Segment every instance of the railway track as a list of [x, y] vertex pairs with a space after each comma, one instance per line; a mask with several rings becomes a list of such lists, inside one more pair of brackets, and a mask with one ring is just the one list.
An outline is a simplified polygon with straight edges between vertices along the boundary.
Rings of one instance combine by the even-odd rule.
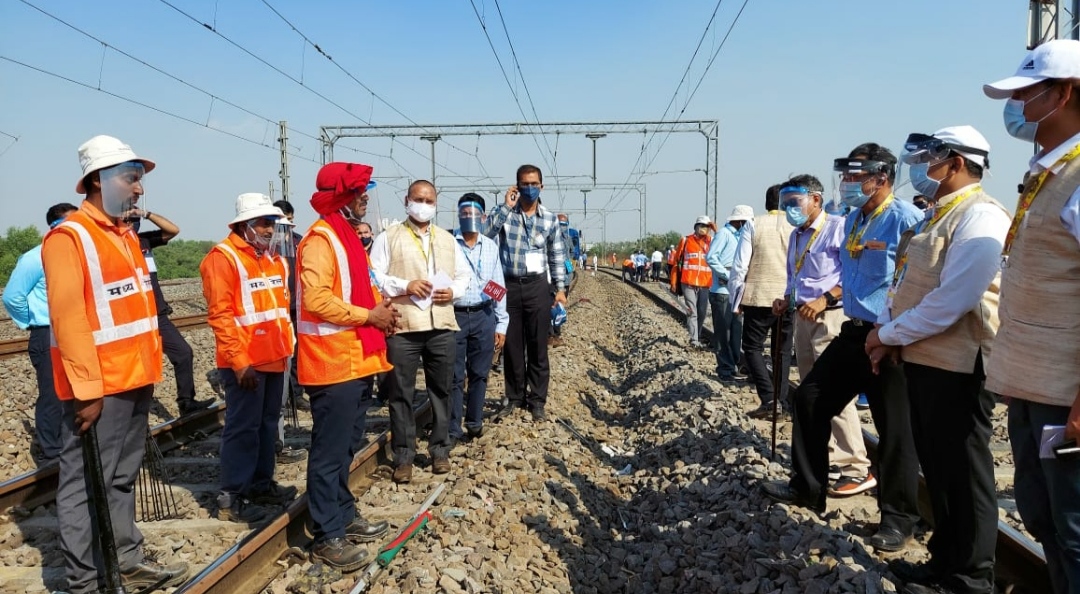
[[[26, 354], [28, 347], [28, 338], [15, 338], [17, 339], [0, 340], [0, 359], [8, 358]], [[198, 315], [178, 316], [171, 319], [178, 329], [185, 329], [201, 327], [206, 325], [206, 314], [196, 314]]]
[[[999, 520], [998, 525], [995, 573], [999, 582], [1006, 585], [1006, 592], [1034, 594], [1051, 591], [1045, 557], [1041, 546], [1004, 521]], [[655, 292], [648, 284], [626, 283], [680, 321], [685, 319], [685, 314], [673, 299], [663, 295], [664, 287]], [[927, 523], [933, 527], [929, 496], [924, 480], [920, 476], [919, 493], [920, 513]], [[863, 428], [863, 436], [870, 456], [875, 459], [878, 442], [877, 436]], [[600, 270], [614, 277], [621, 278], [619, 271], [601, 268]], [[712, 332], [705, 328], [706, 338], [711, 340]], [[796, 389], [797, 383], [791, 382], [791, 389]]]

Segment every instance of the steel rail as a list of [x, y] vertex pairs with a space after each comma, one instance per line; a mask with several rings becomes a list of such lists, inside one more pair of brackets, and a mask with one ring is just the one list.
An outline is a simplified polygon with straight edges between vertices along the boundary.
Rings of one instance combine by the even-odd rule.
[[[1000, 519], [998, 523], [995, 568], [996, 580], [1015, 587], [1011, 592], [1052, 592], [1045, 556], [1042, 547]], [[686, 314], [678, 307], [644, 286], [634, 283], [626, 283], [658, 305], [674, 317], [684, 319]], [[929, 492], [920, 472], [919, 487], [919, 497], [920, 515], [933, 527], [933, 520], [930, 508]], [[863, 436], [870, 456], [876, 458], [878, 438], [864, 429]], [[621, 278], [621, 271], [601, 268], [599, 269], [616, 278]], [[708, 339], [712, 339], [712, 331], [703, 329]], [[797, 388], [797, 382], [790, 382], [791, 389]]]
[[[19, 338], [0, 341], [0, 359], [12, 357], [27, 353], [28, 349], [28, 338]], [[171, 319], [178, 329], [187, 329], [205, 326], [207, 323], [205, 314], [197, 314], [188, 316], [180, 316]]]

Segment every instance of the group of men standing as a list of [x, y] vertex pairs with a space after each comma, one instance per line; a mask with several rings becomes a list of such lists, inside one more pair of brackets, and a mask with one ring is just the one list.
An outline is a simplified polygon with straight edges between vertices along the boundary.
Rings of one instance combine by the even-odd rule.
[[[388, 523], [365, 520], [348, 488], [348, 467], [364, 441], [365, 419], [375, 377], [382, 377], [380, 392], [389, 402], [395, 482], [411, 481], [416, 450], [415, 389], [418, 368], [423, 365], [433, 421], [428, 447], [435, 475], [450, 472], [449, 452], [465, 432], [471, 438], [483, 435], [482, 410], [494, 349], [505, 351], [507, 404], [497, 413], [500, 419], [527, 405], [534, 421], [544, 420], [548, 388], [547, 336], [553, 303], [565, 304], [565, 244], [556, 215], [539, 204], [543, 173], [533, 165], [522, 166], [502, 205], [487, 220], [483, 198], [470, 192], [458, 201], [459, 227], [454, 234], [433, 225], [437, 195], [430, 181], [413, 181], [403, 201], [408, 218], [372, 239], [370, 226], [364, 223], [373, 168], [363, 164], [330, 163], [319, 171], [311, 204], [320, 217], [303, 236], [294, 232], [291, 219], [263, 193], [240, 194], [227, 237], [212, 248], [199, 267], [227, 406], [221, 446], [220, 491], [215, 502], [219, 519], [249, 523], [266, 517], [266, 506], [288, 504], [298, 491], [273, 480], [283, 397], [293, 361], [298, 385], [309, 394], [313, 423], [306, 481], [314, 536], [311, 557], [348, 572], [359, 568], [368, 554], [358, 545], [386, 534]], [[162, 337], [159, 318], [164, 302], [156, 299], [150, 266], [132, 224], [132, 211], [153, 221], [153, 214], [139, 209], [143, 176], [157, 166], [115, 138], [100, 135], [80, 147], [82, 206], [58, 205], [47, 214], [51, 227], [40, 253], [48, 313], [35, 308], [27, 326], [43, 326], [50, 370], [40, 378], [54, 380], [61, 421], [56, 433], [38, 437], [60, 460], [58, 515], [69, 590], [74, 594], [97, 592], [106, 576], [88, 514], [91, 509], [82, 444], [92, 426], [101, 434], [100, 453], [122, 583], [129, 589], [174, 587], [188, 576], [185, 563], [162, 564], [142, 554], [142, 536], [134, 522], [134, 483], [140, 470], [153, 385], [161, 380]], [[171, 223], [162, 218], [155, 224], [174, 236]]]

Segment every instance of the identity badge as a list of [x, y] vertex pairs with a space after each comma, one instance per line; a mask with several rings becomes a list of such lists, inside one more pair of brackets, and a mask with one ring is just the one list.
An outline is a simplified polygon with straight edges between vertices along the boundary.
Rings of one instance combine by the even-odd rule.
[[483, 289], [482, 292], [496, 301], [501, 301], [505, 295], [506, 291], [506, 288], [498, 284], [493, 281], [489, 280]]

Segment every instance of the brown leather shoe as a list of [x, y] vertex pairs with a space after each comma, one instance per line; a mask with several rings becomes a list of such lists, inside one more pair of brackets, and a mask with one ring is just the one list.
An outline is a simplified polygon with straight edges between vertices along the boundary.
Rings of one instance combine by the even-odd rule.
[[432, 469], [433, 474], [446, 474], [450, 472], [451, 468], [448, 457], [438, 457], [433, 460]]
[[407, 464], [402, 464], [396, 467], [393, 472], [392, 479], [395, 483], [409, 483], [411, 480], [413, 467], [411, 463]]

